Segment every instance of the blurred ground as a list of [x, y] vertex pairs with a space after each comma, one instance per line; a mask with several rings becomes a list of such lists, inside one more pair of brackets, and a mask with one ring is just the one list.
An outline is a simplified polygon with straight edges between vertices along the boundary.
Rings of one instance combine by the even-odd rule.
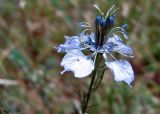
[[[96, 0], [0, 0], [0, 80], [0, 114], [71, 114], [73, 106], [73, 101], [78, 100], [79, 98], [78, 94], [81, 89], [87, 86], [90, 78], [89, 77], [79, 80], [81, 79], [74, 78], [72, 73], [67, 73], [63, 76], [59, 76], [62, 69], [59, 65], [63, 55], [58, 53], [53, 48], [64, 41], [64, 35], [73, 35], [79, 32], [78, 22], [86, 21], [93, 24], [97, 12], [93, 7], [93, 3], [97, 3]], [[134, 48], [135, 57], [131, 60], [130, 60], [134, 69], [136, 78], [132, 89], [125, 84], [121, 83], [115, 83], [112, 78], [109, 72], [106, 72], [102, 83], [100, 87], [93, 97], [93, 104], [97, 105], [91, 109], [91, 114], [160, 114], [160, 36], [160, 0], [97, 0], [103, 10], [106, 11], [114, 4], [121, 9], [120, 10], [116, 17], [116, 25], [119, 26], [126, 22], [128, 25], [128, 31], [130, 38], [129, 44]]]

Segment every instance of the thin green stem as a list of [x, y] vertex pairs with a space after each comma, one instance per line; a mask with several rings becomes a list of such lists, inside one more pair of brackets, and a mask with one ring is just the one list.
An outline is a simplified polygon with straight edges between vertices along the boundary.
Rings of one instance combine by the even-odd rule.
[[87, 96], [86, 96], [84, 105], [82, 110], [83, 114], [85, 114], [86, 110], [87, 110], [89, 101], [91, 96], [93, 86], [96, 75], [97, 70], [95, 70], [94, 69], [93, 74], [90, 84], [88, 92], [87, 91]]
[[99, 61], [100, 61], [99, 54], [98, 54], [96, 58], [95, 65], [95, 70], [93, 71], [91, 80], [90, 85], [88, 91], [86, 95], [86, 98], [84, 98], [82, 108], [82, 114], [85, 114], [87, 110], [89, 102], [92, 92], [94, 84], [96, 77], [98, 69], [97, 68]]
[[104, 75], [105, 69], [102, 69], [99, 74], [99, 75], [96, 80], [94, 86], [93, 90], [94, 88], [94, 91], [98, 89], [99, 85], [100, 85]]

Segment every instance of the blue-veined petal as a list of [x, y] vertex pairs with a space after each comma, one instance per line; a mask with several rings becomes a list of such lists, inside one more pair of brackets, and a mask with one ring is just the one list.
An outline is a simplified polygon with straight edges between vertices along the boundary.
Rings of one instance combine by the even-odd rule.
[[107, 53], [111, 53], [114, 49], [116, 45], [112, 42], [108, 43], [105, 43], [102, 48], [103, 49], [100, 49], [101, 54], [102, 53], [106, 52]]
[[87, 35], [83, 35], [79, 36], [81, 37], [81, 40], [85, 48], [86, 47], [88, 48], [92, 51], [96, 51], [95, 37], [95, 35], [96, 34], [92, 33]]
[[106, 44], [109, 43], [107, 44], [112, 43], [116, 44], [113, 51], [114, 51], [126, 56], [133, 57], [133, 52], [132, 48], [127, 45], [124, 44], [122, 40], [118, 35], [114, 34], [113, 37], [109, 38]]
[[93, 63], [92, 59], [87, 58], [87, 56], [86, 56], [79, 50], [71, 50], [73, 51], [69, 51], [64, 57], [61, 63], [61, 67], [62, 66], [64, 67], [64, 71], [62, 71], [62, 75], [65, 71], [71, 71], [73, 72], [75, 77], [81, 78], [86, 76], [90, 74], [94, 69], [94, 61]]
[[131, 83], [134, 79], [134, 73], [130, 64], [131, 63], [126, 62], [128, 61], [123, 60], [119, 60], [117, 61], [108, 62], [106, 61], [105, 63], [107, 66], [112, 72], [114, 76], [114, 79], [117, 81], [123, 81], [129, 85], [130, 87], [131, 85]]
[[81, 41], [88, 44], [88, 45], [92, 45], [95, 44], [95, 37], [94, 33], [90, 33], [92, 34], [85, 35], [81, 34], [83, 35], [80, 35], [81, 39]]
[[56, 48], [58, 52], [67, 52], [75, 49], [82, 50], [88, 48], [92, 49], [93, 51], [94, 49], [95, 42], [94, 38], [95, 40], [94, 35], [94, 33], [88, 34], [90, 35], [85, 35], [82, 33], [78, 36], [74, 36], [68, 37], [70, 36], [65, 36], [65, 43], [60, 45]]
[[113, 42], [113, 43], [117, 44], [118, 42], [122, 42], [123, 41], [118, 35], [114, 34], [113, 35], [113, 36], [109, 38], [108, 37], [107, 43]]
[[58, 52], [67, 52], [74, 49], [80, 49], [84, 47], [79, 44], [81, 44], [80, 37], [79, 36], [75, 36], [69, 37], [70, 36], [65, 36], [65, 43], [58, 46], [57, 49]]
[[124, 43], [119, 43], [115, 49], [114, 51], [115, 51], [125, 56], [133, 57], [133, 52], [132, 48], [127, 45], [122, 44]]

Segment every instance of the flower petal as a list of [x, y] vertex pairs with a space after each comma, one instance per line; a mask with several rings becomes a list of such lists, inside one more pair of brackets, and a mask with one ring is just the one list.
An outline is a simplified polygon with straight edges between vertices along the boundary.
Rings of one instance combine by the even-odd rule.
[[100, 48], [100, 52], [103, 53], [103, 52], [110, 53], [113, 51], [116, 45], [112, 42], [108, 43], [105, 43], [102, 48], [101, 50]]
[[95, 40], [94, 33], [88, 34], [90, 35], [85, 35], [82, 33], [78, 36], [71, 36], [73, 37], [65, 36], [65, 38], [66, 40], [64, 44], [62, 44], [57, 47], [56, 48], [58, 52], [67, 52], [71, 50], [77, 49], [79, 50], [83, 50], [87, 48], [90, 48], [91, 50], [95, 50]]
[[81, 41], [89, 45], [94, 45], [95, 43], [95, 38], [94, 33], [90, 33], [92, 34], [88, 34], [86, 35], [82, 34], [80, 35]]
[[119, 60], [117, 61], [109, 62], [105, 62], [105, 63], [109, 69], [113, 72], [114, 76], [114, 79], [117, 81], [122, 81], [126, 82], [130, 87], [131, 85], [131, 83], [134, 79], [134, 73], [131, 66], [127, 61], [123, 60]]
[[65, 43], [58, 46], [57, 49], [58, 52], [67, 52], [74, 49], [81, 49], [82, 47], [80, 44], [80, 37], [79, 36], [75, 36], [69, 37], [70, 36], [65, 36], [66, 41], [65, 42]]
[[132, 48], [127, 45], [123, 44], [124, 43], [120, 43], [116, 46], [118, 47], [114, 49], [116, 50], [113, 50], [121, 54], [126, 56], [133, 57], [133, 52]]
[[133, 57], [133, 52], [132, 48], [127, 45], [125, 45], [122, 41], [122, 40], [119, 36], [114, 34], [114, 36], [108, 39], [107, 43], [105, 44], [109, 43], [107, 44], [112, 43], [116, 44], [115, 48], [114, 46], [114, 51], [126, 56]]
[[62, 71], [62, 75], [65, 71], [71, 71], [73, 72], [75, 77], [81, 78], [86, 76], [90, 74], [94, 69], [94, 62], [90, 59], [89, 59], [79, 50], [71, 50], [73, 51], [69, 51], [64, 57], [61, 63], [61, 67], [62, 66], [64, 67], [64, 71]]
[[123, 41], [118, 35], [114, 34], [113, 35], [113, 36], [109, 38], [108, 37], [107, 43], [114, 42], [112, 43], [122, 42]]

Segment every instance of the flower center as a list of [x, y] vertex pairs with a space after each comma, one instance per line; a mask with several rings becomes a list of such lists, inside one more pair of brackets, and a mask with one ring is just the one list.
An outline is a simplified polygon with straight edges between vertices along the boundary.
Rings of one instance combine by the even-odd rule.
[[96, 48], [98, 48], [102, 46], [103, 46], [105, 39], [104, 38], [105, 34], [107, 34], [113, 26], [114, 24], [114, 16], [108, 16], [106, 19], [102, 16], [97, 16], [95, 20], [95, 29], [96, 33], [95, 31], [96, 41]]

